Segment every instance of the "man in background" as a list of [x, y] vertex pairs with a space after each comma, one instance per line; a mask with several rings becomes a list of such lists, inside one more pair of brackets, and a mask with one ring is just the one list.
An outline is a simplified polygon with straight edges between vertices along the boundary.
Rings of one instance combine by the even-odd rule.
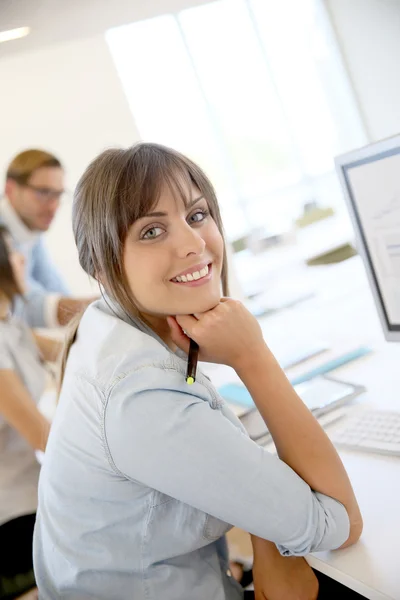
[[52, 261], [45, 244], [42, 234], [48, 230], [56, 214], [65, 191], [64, 186], [64, 170], [59, 160], [51, 154], [38, 149], [31, 149], [18, 154], [9, 165], [6, 173], [5, 194], [0, 201], [0, 220], [8, 229], [18, 250], [24, 254], [26, 261], [26, 270], [28, 290], [24, 303], [17, 307], [17, 312], [33, 327], [55, 327], [66, 324], [75, 314], [86, 307], [93, 299], [74, 299], [69, 297], [68, 287]]

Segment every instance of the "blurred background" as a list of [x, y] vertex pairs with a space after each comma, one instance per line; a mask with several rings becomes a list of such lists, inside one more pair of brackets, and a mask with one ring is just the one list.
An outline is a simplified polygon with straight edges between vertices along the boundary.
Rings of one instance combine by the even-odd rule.
[[400, 0], [191, 0], [34, 0], [0, 0], [0, 45], [0, 177], [13, 154], [30, 147], [40, 147], [56, 154], [66, 167], [68, 195], [47, 235], [48, 248], [75, 295], [84, 295], [94, 288], [78, 265], [70, 224], [72, 192], [81, 173], [95, 155], [108, 146], [127, 146], [140, 139], [159, 142], [175, 147], [196, 160], [206, 171], [216, 185], [237, 277], [238, 292], [252, 299], [257, 313], [299, 300], [300, 278], [303, 297], [313, 293], [313, 278], [304, 277], [305, 266], [352, 256], [352, 231], [334, 169], [335, 155], [400, 132], [400, 84], [398, 60], [400, 53]]

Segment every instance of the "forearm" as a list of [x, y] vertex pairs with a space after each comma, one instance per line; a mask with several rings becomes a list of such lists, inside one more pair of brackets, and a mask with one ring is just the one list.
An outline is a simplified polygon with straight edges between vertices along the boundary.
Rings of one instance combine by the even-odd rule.
[[26, 440], [34, 450], [39, 450], [43, 452], [45, 451], [50, 429], [50, 423], [37, 409], [32, 411], [30, 415], [29, 414], [19, 415], [17, 427], [20, 433]]
[[44, 336], [33, 332], [34, 337], [42, 357], [45, 361], [50, 362], [56, 362], [60, 354], [63, 347], [63, 341]]
[[42, 415], [19, 376], [12, 370], [0, 370], [0, 414], [10, 426], [16, 430], [35, 450], [45, 450], [50, 428], [50, 425], [46, 418]]
[[346, 507], [351, 523], [350, 537], [346, 544], [356, 541], [361, 533], [362, 525], [361, 515], [346, 471], [333, 445], [315, 418], [296, 393], [272, 354], [266, 347], [264, 351], [256, 360], [243, 362], [236, 370], [249, 391], [267, 426], [274, 440], [279, 457], [295, 471], [314, 491], [318, 491], [339, 501]]
[[89, 304], [95, 300], [95, 298], [79, 299], [70, 298], [66, 297], [62, 297], [59, 301], [57, 311], [57, 315], [58, 321], [61, 326], [67, 325], [72, 318], [78, 313], [84, 311]]
[[253, 550], [253, 554], [254, 560], [262, 558], [262, 560], [268, 562], [273, 559], [280, 554], [277, 548], [275, 543], [272, 542], [253, 535], [250, 535], [251, 542]]

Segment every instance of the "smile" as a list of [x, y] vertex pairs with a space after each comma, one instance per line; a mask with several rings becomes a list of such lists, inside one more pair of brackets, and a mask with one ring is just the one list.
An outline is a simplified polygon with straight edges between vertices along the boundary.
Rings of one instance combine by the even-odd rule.
[[174, 277], [174, 278], [170, 280], [174, 283], [184, 284], [198, 282], [209, 279], [211, 275], [211, 263], [205, 266], [199, 270], [195, 270], [191, 272], [188, 272], [179, 276]]

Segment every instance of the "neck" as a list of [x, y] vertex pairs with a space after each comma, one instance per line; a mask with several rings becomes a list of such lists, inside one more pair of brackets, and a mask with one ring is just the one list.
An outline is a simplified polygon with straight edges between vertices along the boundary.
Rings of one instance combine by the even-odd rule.
[[1, 291], [0, 294], [0, 320], [5, 320], [8, 316], [10, 311], [11, 305], [11, 304], [7, 297]]
[[167, 321], [165, 317], [145, 314], [141, 312], [140, 316], [143, 321], [159, 336], [170, 349], [174, 351], [176, 350], [176, 346], [172, 340], [171, 335], [170, 329]]

